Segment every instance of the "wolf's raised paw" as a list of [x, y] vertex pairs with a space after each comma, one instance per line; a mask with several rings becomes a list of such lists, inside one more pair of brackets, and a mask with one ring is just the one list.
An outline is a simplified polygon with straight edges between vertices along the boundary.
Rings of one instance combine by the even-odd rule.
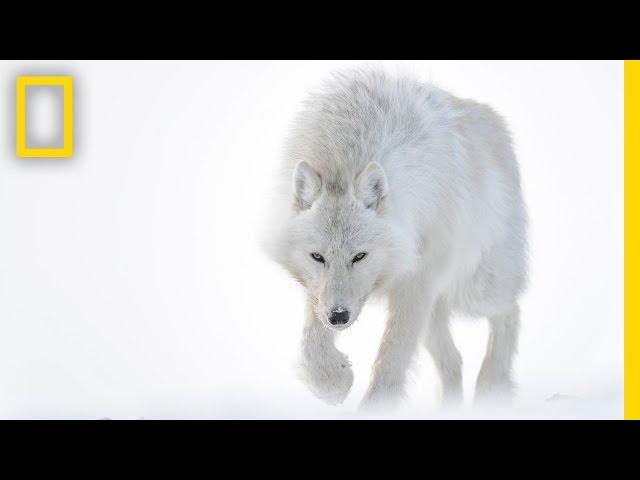
[[354, 376], [346, 355], [340, 352], [336, 352], [334, 356], [322, 359], [317, 362], [303, 362], [302, 369], [302, 379], [307, 385], [314, 395], [328, 404], [335, 405], [342, 403], [346, 398], [353, 384]]

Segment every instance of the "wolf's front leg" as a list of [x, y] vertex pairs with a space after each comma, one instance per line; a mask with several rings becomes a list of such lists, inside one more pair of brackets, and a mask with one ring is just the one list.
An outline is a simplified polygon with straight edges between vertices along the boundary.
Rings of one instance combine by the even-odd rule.
[[302, 379], [317, 397], [330, 404], [338, 404], [344, 401], [353, 383], [353, 374], [347, 356], [335, 348], [335, 331], [331, 330], [323, 325], [316, 315], [313, 300], [307, 300], [306, 315], [302, 341]]
[[373, 369], [370, 385], [361, 405], [364, 409], [392, 408], [398, 404], [404, 395], [406, 374], [423, 332], [425, 321], [433, 307], [433, 296], [429, 293], [424, 276], [420, 275], [406, 279], [400, 283], [389, 293], [389, 317]]

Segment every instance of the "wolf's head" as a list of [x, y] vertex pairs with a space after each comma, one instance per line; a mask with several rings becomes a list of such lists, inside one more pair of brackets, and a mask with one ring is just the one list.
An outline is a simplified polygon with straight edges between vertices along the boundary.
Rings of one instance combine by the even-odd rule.
[[316, 315], [328, 328], [343, 329], [354, 323], [369, 295], [407, 267], [406, 262], [413, 256], [413, 248], [389, 217], [389, 186], [384, 170], [378, 163], [370, 162], [352, 182], [339, 187], [329, 179], [325, 179], [306, 162], [300, 161], [293, 171], [293, 212], [286, 229], [286, 238], [281, 243], [280, 261], [307, 290], [315, 306]]

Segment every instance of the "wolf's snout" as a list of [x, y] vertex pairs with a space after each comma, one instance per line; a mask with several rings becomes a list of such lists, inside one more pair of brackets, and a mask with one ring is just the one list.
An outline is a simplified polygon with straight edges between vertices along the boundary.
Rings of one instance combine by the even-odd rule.
[[349, 322], [349, 311], [348, 311], [340, 307], [331, 311], [329, 315], [329, 322], [333, 325], [343, 325]]

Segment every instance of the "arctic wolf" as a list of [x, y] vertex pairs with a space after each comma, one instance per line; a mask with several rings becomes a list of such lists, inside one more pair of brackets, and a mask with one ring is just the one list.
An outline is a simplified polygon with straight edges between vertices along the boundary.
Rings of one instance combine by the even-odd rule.
[[281, 181], [285, 201], [276, 213], [282, 220], [273, 238], [273, 255], [306, 289], [307, 299], [302, 343], [304, 380], [317, 396], [330, 403], [343, 402], [354, 380], [347, 356], [334, 347], [335, 334], [353, 324], [370, 295], [379, 294], [388, 299], [388, 318], [363, 407], [393, 406], [403, 395], [406, 373], [418, 345], [424, 345], [432, 357], [440, 377], [445, 400], [460, 401], [462, 360], [450, 334], [449, 319], [455, 313], [489, 318], [490, 336], [484, 361], [476, 383], [476, 397], [510, 396], [513, 389], [511, 366], [517, 343], [519, 320], [518, 298], [526, 281], [526, 211], [521, 192], [518, 166], [508, 130], [502, 118], [488, 106], [456, 97], [436, 87], [406, 78], [396, 78], [378, 70], [355, 71], [337, 74], [320, 91], [309, 96], [288, 140]]

